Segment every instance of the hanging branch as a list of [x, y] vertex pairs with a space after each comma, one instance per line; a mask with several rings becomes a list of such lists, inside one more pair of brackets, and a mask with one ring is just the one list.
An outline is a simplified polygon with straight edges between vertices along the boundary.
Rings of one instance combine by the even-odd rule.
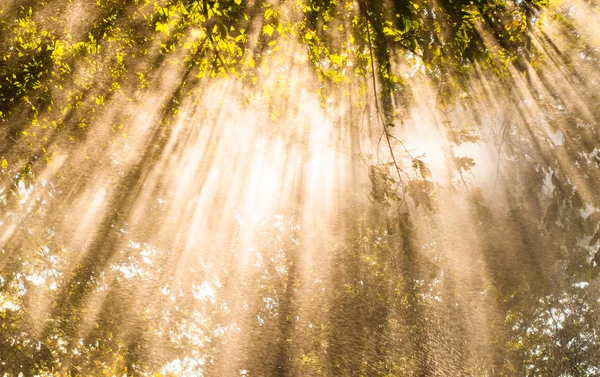
[[[206, 28], [207, 32], [207, 35], [215, 52], [215, 56], [216, 58], [220, 63], [224, 70], [228, 73], [229, 73], [229, 69], [228, 69], [219, 53], [217, 46], [212, 35], [212, 30], [208, 30], [210, 26]], [[203, 0], [202, 2], [203, 8], [203, 12], [207, 23], [209, 18], [208, 13], [208, 7], [206, 1], [208, 0]]]
[[[371, 63], [371, 70], [372, 68], [371, 76], [373, 84], [373, 88], [375, 93], [375, 100], [377, 119], [381, 122], [391, 156], [401, 184], [403, 186], [405, 185], [401, 177], [401, 169], [398, 164], [392, 147], [389, 133], [387, 129], [387, 126], [384, 121], [380, 119], [381, 115], [379, 104], [379, 99], [377, 95], [377, 88], [375, 74], [375, 68], [373, 51], [371, 37], [370, 26], [370, 22], [367, 16], [367, 34], [369, 46], [369, 50]], [[366, 3], [363, 3], [365, 8], [363, 13], [368, 14]], [[403, 195], [404, 197], [404, 190]]]
[[[401, 169], [396, 159], [391, 143], [391, 139], [394, 138], [399, 141], [412, 160], [414, 160], [406, 147], [405, 147], [403, 142], [396, 138], [388, 132], [388, 127], [381, 113], [379, 102], [379, 98], [377, 94], [377, 87], [375, 75], [375, 67], [370, 27], [372, 20], [368, 13], [367, 3], [363, 0], [364, 12], [367, 19], [366, 25], [367, 27], [367, 36], [369, 48], [369, 52], [371, 61], [371, 77], [373, 84], [373, 89], [375, 93], [375, 102], [377, 118], [383, 127], [383, 130], [391, 157], [399, 179], [400, 184], [403, 188], [405, 185], [401, 177], [401, 172], [404, 172], [408, 177], [408, 174]], [[429, 212], [430, 211], [426, 211], [435, 228], [439, 230], [439, 228]], [[405, 190], [402, 190], [403, 203], [408, 211], [407, 202], [405, 196]], [[397, 211], [401, 211], [399, 207]], [[375, 23], [372, 24], [375, 28]], [[417, 173], [415, 169], [416, 175]]]

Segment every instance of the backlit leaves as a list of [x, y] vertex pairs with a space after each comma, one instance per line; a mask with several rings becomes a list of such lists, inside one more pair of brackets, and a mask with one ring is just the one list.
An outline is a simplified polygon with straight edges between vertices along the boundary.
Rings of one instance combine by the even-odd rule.
[[471, 168], [475, 166], [476, 165], [475, 161], [472, 158], [464, 156], [466, 157], [456, 157], [454, 160], [456, 167], [459, 171], [467, 172], [471, 170]]
[[263, 34], [267, 34], [268, 36], [272, 36], [274, 31], [273, 25], [267, 24], [263, 26]]
[[437, 211], [437, 205], [435, 197], [437, 190], [435, 185], [433, 182], [423, 179], [411, 179], [408, 183], [406, 189], [409, 196], [413, 199], [416, 209], [421, 205], [430, 211]]
[[449, 141], [454, 144], [458, 146], [464, 143], [476, 143], [482, 141], [477, 134], [477, 128], [467, 125], [466, 125], [459, 129], [457, 129], [453, 126], [451, 122], [444, 122], [447, 130], [447, 136]]
[[422, 178], [425, 179], [431, 178], [431, 171], [426, 165], [424, 161], [419, 158], [414, 158], [412, 162], [412, 165], [413, 169], [417, 170]]

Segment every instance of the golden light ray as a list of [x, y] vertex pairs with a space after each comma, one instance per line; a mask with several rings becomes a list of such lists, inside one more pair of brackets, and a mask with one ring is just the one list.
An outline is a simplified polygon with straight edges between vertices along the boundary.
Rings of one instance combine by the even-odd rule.
[[[153, 71], [153, 90], [143, 98], [138, 91], [114, 93], [85, 136], [60, 137], [54, 129], [39, 130], [44, 152], [58, 150], [30, 182], [20, 175], [1, 177], [3, 202], [12, 190], [16, 199], [10, 213], [0, 214], [0, 249], [18, 248], [26, 255], [38, 255], [51, 266], [22, 272], [31, 286], [15, 282], [13, 289], [31, 290], [25, 304], [37, 324], [30, 330], [35, 338], [56, 342], [58, 351], [67, 354], [66, 347], [77, 350], [104, 325], [132, 355], [137, 348], [157, 358], [155, 369], [165, 375], [248, 375], [248, 359], [264, 358], [271, 371], [284, 364], [299, 375], [320, 363], [335, 371], [335, 347], [364, 358], [416, 354], [450, 375], [462, 364], [474, 367], [494, 363], [495, 327], [505, 319], [500, 294], [504, 276], [528, 268], [541, 271], [559, 259], [553, 253], [534, 259], [527, 249], [545, 246], [532, 244], [522, 220], [543, 218], [547, 197], [526, 200], [527, 181], [511, 186], [504, 173], [522, 173], [507, 150], [508, 139], [527, 138], [538, 158], [548, 160], [549, 171], [539, 171], [549, 182], [555, 161], [584, 202], [594, 203], [598, 185], [579, 169], [573, 154], [562, 149], [539, 98], [558, 96], [561, 102], [588, 123], [598, 121], [591, 94], [573, 84], [563, 55], [548, 46], [540, 33], [530, 36], [544, 66], [507, 64], [505, 86], [491, 78], [478, 62], [468, 92], [450, 79], [442, 84], [426, 77], [422, 62], [415, 57], [404, 77], [411, 85], [410, 100], [389, 126], [381, 124], [378, 102], [358, 102], [356, 92], [326, 99], [301, 44], [279, 42], [278, 49], [267, 47], [270, 62], [263, 65], [256, 83], [224, 77], [194, 79], [191, 66], [171, 64], [190, 57], [184, 52], [163, 61], [157, 46], [150, 48], [147, 64], [158, 62]], [[407, 194], [395, 206], [377, 203], [368, 175], [369, 166], [387, 165], [397, 193]], [[594, 45], [600, 35], [586, 25], [600, 19], [588, 4], [576, 0], [573, 11], [574, 27]], [[430, 181], [435, 189], [435, 206], [421, 205], [407, 187], [414, 180]], [[544, 31], [559, 49], [574, 54], [562, 29], [549, 23]], [[560, 131], [573, 148], [589, 148], [595, 141], [591, 132], [578, 139], [569, 137], [569, 125]], [[490, 52], [501, 47], [483, 23], [476, 28]], [[75, 34], [84, 4], [73, 4], [68, 29]], [[360, 89], [379, 102], [379, 89], [369, 81]], [[7, 153], [14, 156], [27, 145], [23, 134]], [[442, 85], [450, 87], [452, 105], [439, 98]], [[410, 213], [412, 228], [389, 214]], [[455, 134], [464, 130], [475, 142], [457, 143]], [[72, 334], [73, 344], [60, 344], [60, 332]], [[576, 72], [597, 77], [583, 65], [575, 64]], [[336, 310], [346, 310], [353, 315], [339, 319]], [[1, 301], [0, 306], [10, 310], [18, 304]], [[385, 350], [378, 336], [394, 345]], [[66, 120], [78, 112], [65, 111], [61, 119]], [[414, 163], [423, 159], [430, 173]], [[410, 338], [425, 323], [417, 341]], [[262, 28], [262, 20], [252, 20], [253, 27]], [[199, 29], [185, 32], [199, 39]], [[75, 366], [78, 354], [66, 356]], [[348, 91], [358, 91], [349, 78]], [[251, 55], [259, 44], [251, 40]], [[447, 349], [465, 343], [463, 350]]]

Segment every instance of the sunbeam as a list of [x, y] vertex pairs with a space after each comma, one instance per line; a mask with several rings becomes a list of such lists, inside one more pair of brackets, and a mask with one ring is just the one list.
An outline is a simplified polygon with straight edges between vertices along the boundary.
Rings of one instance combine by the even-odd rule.
[[600, 15], [597, 1], [327, 1], [169, 0], [7, 1], [0, 4], [0, 238], [0, 376], [594, 376], [600, 374], [600, 251], [600, 112], [597, 104], [600, 87]]

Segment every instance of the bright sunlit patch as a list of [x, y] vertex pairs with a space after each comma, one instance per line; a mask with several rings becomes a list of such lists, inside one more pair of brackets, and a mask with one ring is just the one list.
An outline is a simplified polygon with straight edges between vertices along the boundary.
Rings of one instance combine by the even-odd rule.
[[192, 286], [192, 291], [194, 298], [201, 300], [207, 300], [213, 303], [215, 303], [216, 293], [214, 289], [210, 286], [208, 282], [203, 282], [201, 285], [197, 286]]

